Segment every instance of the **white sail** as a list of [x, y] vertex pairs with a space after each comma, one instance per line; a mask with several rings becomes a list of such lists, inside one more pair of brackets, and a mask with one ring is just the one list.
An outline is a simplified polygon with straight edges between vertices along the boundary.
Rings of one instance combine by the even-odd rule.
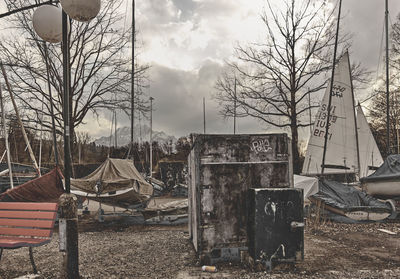
[[383, 164], [383, 159], [377, 145], [369, 126], [366, 118], [360, 105], [358, 105], [356, 110], [357, 114], [356, 118], [357, 120], [357, 126], [359, 143], [360, 161], [360, 177], [365, 177], [373, 173], [377, 168]]
[[[324, 174], [354, 173], [358, 173], [358, 160], [355, 121], [354, 100], [352, 89], [351, 78], [348, 53], [345, 53], [338, 62], [335, 71], [333, 89], [331, 101], [330, 124], [326, 149]], [[316, 117], [313, 130], [309, 141], [302, 173], [305, 175], [316, 175], [321, 174], [321, 168], [323, 155], [327, 118], [330, 84], [329, 82]]]

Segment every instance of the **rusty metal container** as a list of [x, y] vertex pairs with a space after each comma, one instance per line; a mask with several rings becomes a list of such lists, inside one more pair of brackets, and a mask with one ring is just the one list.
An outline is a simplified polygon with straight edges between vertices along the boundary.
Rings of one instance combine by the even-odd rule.
[[267, 269], [271, 270], [274, 264], [281, 263], [292, 263], [304, 259], [304, 227], [303, 204], [303, 189], [267, 188], [269, 189], [250, 189], [248, 193], [248, 251], [254, 265], [260, 264], [264, 265]]
[[240, 259], [240, 251], [247, 249], [247, 210], [246, 195], [249, 188], [286, 188], [293, 187], [293, 178], [290, 149], [290, 140], [286, 134], [248, 134], [244, 135], [194, 135], [193, 146], [188, 159], [189, 171], [188, 179], [189, 195], [189, 231], [195, 249], [202, 263], [214, 263], [220, 261], [232, 261]]

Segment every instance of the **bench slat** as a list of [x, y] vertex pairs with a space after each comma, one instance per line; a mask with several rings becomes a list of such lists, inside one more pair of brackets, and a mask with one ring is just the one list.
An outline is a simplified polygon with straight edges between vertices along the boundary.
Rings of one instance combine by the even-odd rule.
[[5, 238], [0, 238], [0, 247], [9, 248], [27, 247], [31, 246], [31, 247], [35, 246], [39, 246], [50, 242], [52, 240], [50, 239], [40, 239], [28, 238], [8, 237], [3, 237]]
[[2, 235], [11, 236], [21, 236], [50, 237], [52, 234], [52, 230], [48, 229], [40, 229], [20, 228], [14, 228], [4, 227], [0, 227], [0, 238], [1, 240]]
[[56, 212], [44, 211], [0, 211], [0, 218], [12, 218], [31, 219], [54, 219], [56, 215]]
[[57, 211], [58, 206], [57, 203], [38, 203], [18, 202], [0, 202], [0, 210], [6, 209], [7, 210], [40, 210]]
[[53, 228], [54, 224], [54, 220], [39, 220], [11, 219], [4, 219], [0, 218], [0, 227], [2, 226], [21, 227], [43, 228]]

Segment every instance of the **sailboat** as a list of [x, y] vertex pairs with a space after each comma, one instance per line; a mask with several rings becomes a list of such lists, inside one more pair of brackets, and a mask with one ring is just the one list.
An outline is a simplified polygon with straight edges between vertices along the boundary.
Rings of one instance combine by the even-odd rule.
[[379, 150], [376, 142], [370, 129], [370, 127], [364, 114], [360, 104], [358, 104], [356, 110], [357, 114], [356, 118], [357, 124], [358, 139], [359, 143], [360, 171], [360, 178], [366, 177], [370, 175], [376, 171], [384, 162], [381, 154]]
[[347, 51], [340, 59], [336, 67], [334, 78], [329, 120], [329, 129], [327, 139], [325, 162], [323, 172], [322, 169], [325, 136], [328, 114], [328, 106], [330, 91], [330, 81], [327, 87], [319, 109], [316, 116], [313, 130], [310, 137], [303, 167], [302, 174], [308, 176], [318, 176], [323, 173], [338, 181], [345, 181], [354, 180], [360, 169], [359, 158], [359, 152], [357, 142], [357, 134], [354, 105], [354, 98], [351, 78], [349, 56]]
[[[360, 105], [357, 106], [357, 118], [354, 102], [354, 96], [350, 68], [349, 55], [347, 51], [340, 59], [335, 70], [329, 120], [328, 122], [328, 106], [330, 91], [330, 84], [328, 85], [315, 119], [314, 128], [310, 138], [303, 168], [303, 175], [310, 176], [324, 176], [319, 182], [319, 191], [309, 199], [315, 202], [324, 204], [326, 209], [334, 213], [356, 221], [379, 220], [384, 219], [391, 215], [393, 208], [388, 204], [381, 202], [350, 186], [346, 186], [338, 182], [354, 182], [361, 176], [367, 176], [384, 162]], [[326, 124], [329, 128], [326, 146], [325, 142]], [[324, 164], [323, 159], [324, 148], [326, 153]]]

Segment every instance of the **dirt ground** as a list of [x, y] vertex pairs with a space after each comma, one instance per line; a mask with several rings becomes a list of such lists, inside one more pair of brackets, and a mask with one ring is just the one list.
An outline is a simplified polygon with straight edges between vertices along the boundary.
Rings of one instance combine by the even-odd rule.
[[[305, 257], [304, 261], [297, 263], [294, 270], [280, 270], [279, 267], [271, 273], [265, 272], [254, 272], [241, 265], [228, 264], [218, 265], [218, 273], [202, 273], [190, 242], [186, 226], [174, 227], [146, 226], [130, 226], [98, 224], [94, 223], [90, 225], [80, 226], [79, 242], [80, 272], [82, 278], [176, 278], [180, 279], [209, 278], [246, 278], [250, 279], [263, 278], [400, 278], [400, 223], [350, 224], [329, 223], [320, 226], [316, 229], [307, 228], [305, 234]], [[51, 243], [34, 249], [34, 257], [40, 273], [38, 278], [59, 278], [62, 260], [62, 255], [58, 250], [58, 235], [56, 231]], [[27, 248], [12, 250], [5, 250], [0, 265], [0, 279], [23, 277], [32, 272]], [[392, 235], [377, 230], [384, 229], [397, 233]]]

